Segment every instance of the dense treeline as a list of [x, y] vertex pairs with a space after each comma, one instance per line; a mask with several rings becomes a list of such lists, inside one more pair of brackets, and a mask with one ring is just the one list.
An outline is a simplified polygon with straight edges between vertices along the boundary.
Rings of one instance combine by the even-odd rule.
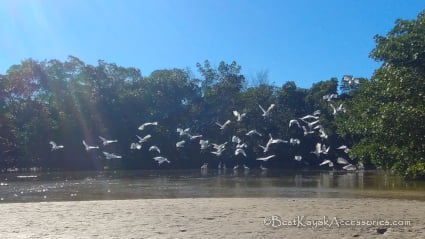
[[[131, 169], [160, 167], [152, 158], [158, 154], [148, 151], [149, 146], [156, 145], [161, 149], [161, 154], [169, 159], [172, 163], [160, 165], [166, 168], [197, 168], [205, 162], [215, 167], [221, 161], [229, 166], [244, 163], [252, 167], [258, 167], [261, 163], [255, 158], [265, 156], [260, 145], [265, 145], [271, 132], [273, 137], [286, 140], [299, 139], [301, 144], [274, 144], [270, 151], [277, 156], [266, 163], [269, 168], [330, 167], [318, 165], [325, 159], [330, 159], [336, 168], [343, 166], [335, 162], [338, 157], [348, 158], [347, 153], [336, 148], [344, 144], [354, 148], [349, 152], [350, 163], [364, 162], [366, 166], [375, 166], [394, 169], [409, 177], [420, 177], [425, 174], [424, 145], [424, 127], [421, 122], [425, 115], [424, 98], [424, 57], [425, 47], [424, 12], [415, 21], [397, 21], [395, 28], [386, 37], [376, 36], [377, 46], [370, 55], [383, 63], [370, 80], [360, 79], [355, 83], [334, 78], [316, 83], [309, 89], [298, 88], [292, 80], [280, 86], [271, 85], [260, 79], [255, 86], [250, 86], [241, 72], [241, 67], [235, 62], [228, 63], [222, 62], [215, 68], [207, 61], [196, 65], [201, 77], [193, 77], [190, 71], [179, 69], [157, 70], [143, 77], [139, 69], [122, 67], [102, 61], [95, 66], [86, 64], [72, 55], [65, 61], [53, 60], [39, 61], [28, 59], [10, 67], [5, 75], [0, 76], [0, 168], [19, 168], [38, 167], [62, 170], [116, 168]], [[177, 128], [190, 128], [190, 134], [199, 134], [212, 143], [230, 142], [222, 155], [217, 157], [208, 150], [200, 150], [199, 140], [183, 138], [176, 132]], [[308, 134], [301, 128], [289, 125], [290, 120], [297, 119], [303, 127], [308, 125], [299, 118], [320, 110], [319, 120], [327, 138], [315, 128], [315, 133]], [[245, 149], [247, 156], [235, 155], [231, 139], [235, 135], [239, 137], [249, 146]], [[118, 143], [103, 146], [98, 150], [85, 151], [82, 140], [91, 145], [101, 145], [98, 135], [110, 139], [117, 139]], [[149, 133], [153, 137], [139, 150], [130, 149], [130, 144], [138, 141], [136, 134], [143, 137]], [[318, 142], [330, 147], [329, 152], [318, 157], [312, 153]], [[106, 160], [102, 150], [120, 155], [122, 159]], [[266, 107], [275, 104], [270, 116], [264, 117], [259, 105]], [[158, 122], [157, 126], [140, 131], [137, 127], [146, 122]], [[49, 140], [64, 145], [64, 149], [52, 151]], [[216, 122], [224, 123], [227, 119], [232, 121], [225, 130], [220, 130]], [[242, 121], [236, 121], [233, 110], [246, 114]], [[347, 111], [335, 113], [332, 107], [342, 104]], [[262, 132], [262, 136], [245, 136], [252, 129]], [[338, 97], [328, 102], [322, 96], [339, 93]], [[187, 142], [183, 148], [177, 148], [175, 143], [183, 139]], [[294, 160], [295, 155], [303, 156], [301, 161]]]
[[[336, 145], [338, 140], [332, 123], [333, 117], [327, 102], [321, 98], [327, 94], [336, 94], [338, 81], [333, 79], [315, 84], [311, 89], [300, 89], [292, 82], [288, 82], [280, 87], [264, 84], [248, 87], [245, 77], [240, 74], [241, 67], [234, 62], [227, 64], [222, 61], [215, 70], [208, 61], [197, 65], [202, 79], [193, 78], [189, 72], [180, 69], [162, 70], [155, 71], [149, 76], [143, 77], [138, 69], [120, 67], [114, 64], [99, 61], [97, 66], [88, 65], [72, 55], [64, 62], [53, 60], [40, 62], [30, 59], [24, 61], [19, 65], [13, 65], [1, 79], [2, 89], [2, 168], [35, 166], [54, 169], [101, 169], [105, 164], [114, 168], [155, 168], [159, 166], [151, 159], [156, 154], [148, 151], [149, 145], [157, 145], [162, 152], [172, 163], [161, 167], [184, 168], [198, 167], [204, 163], [217, 164], [221, 161], [231, 166], [241, 161], [250, 166], [257, 166], [261, 163], [254, 159], [263, 155], [262, 149], [257, 145], [265, 145], [271, 132], [273, 137], [285, 139], [298, 138], [303, 142], [299, 145], [282, 144], [273, 148], [273, 152], [278, 158], [267, 163], [272, 167], [293, 167], [309, 165], [316, 166], [321, 162], [310, 152], [314, 150], [316, 142], [324, 141], [316, 134], [304, 136], [303, 130], [298, 127], [289, 127], [289, 121], [311, 113], [316, 110], [321, 110], [321, 122], [329, 136], [325, 143]], [[176, 131], [177, 128], [190, 128], [189, 134], [203, 135], [202, 138], [218, 144], [229, 142], [228, 149], [219, 157], [210, 153], [211, 150], [200, 150], [199, 139], [195, 140], [186, 139], [185, 147], [178, 149], [175, 143], [183, 139]], [[230, 142], [233, 135], [240, 137], [250, 147], [246, 147], [247, 158], [235, 156]], [[118, 139], [118, 143], [105, 146], [98, 150], [86, 151], [82, 143], [83, 138], [89, 145], [101, 145], [99, 136], [110, 139]], [[153, 137], [139, 150], [130, 150], [130, 144], [138, 141], [136, 134], [142, 137], [150, 133]], [[123, 157], [123, 160], [106, 160], [101, 151], [113, 152]], [[272, 104], [276, 105], [269, 117], [263, 117], [259, 104], [266, 108]], [[148, 127], [142, 131], [137, 130], [142, 123], [158, 121], [158, 126]], [[50, 140], [66, 146], [62, 150], [51, 151]], [[263, 133], [262, 137], [245, 135], [251, 128]], [[247, 115], [238, 122], [233, 114], [234, 109]], [[223, 131], [215, 123], [222, 123], [228, 120], [233, 122]], [[305, 159], [301, 162], [293, 161], [294, 155], [301, 155]]]

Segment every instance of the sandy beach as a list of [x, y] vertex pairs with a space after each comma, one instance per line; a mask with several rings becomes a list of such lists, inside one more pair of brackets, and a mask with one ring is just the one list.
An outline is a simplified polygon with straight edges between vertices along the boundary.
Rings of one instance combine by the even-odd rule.
[[[386, 199], [308, 198], [183, 198], [181, 199], [153, 199], [55, 202], [25, 203], [10, 203], [0, 204], [1, 221], [0, 226], [0, 238], [425, 238], [425, 201]], [[404, 225], [389, 225], [395, 223]]]

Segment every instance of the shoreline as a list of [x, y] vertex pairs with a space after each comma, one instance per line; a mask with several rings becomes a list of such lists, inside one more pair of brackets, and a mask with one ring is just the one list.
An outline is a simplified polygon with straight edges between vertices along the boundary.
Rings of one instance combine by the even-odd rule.
[[[0, 213], [4, 216], [0, 224], [0, 238], [201, 238], [306, 238], [310, 237], [321, 238], [380, 238], [383, 234], [387, 238], [425, 238], [425, 201], [400, 199], [360, 198], [178, 198], [174, 199], [147, 199], [80, 201], [5, 203], [0, 204]], [[385, 220], [389, 222], [408, 220], [411, 225], [396, 226], [390, 225], [369, 225], [366, 221], [376, 221]], [[331, 221], [335, 218], [341, 222], [351, 221], [366, 222], [362, 225], [344, 225], [320, 223], [324, 218]], [[299, 225], [285, 225], [297, 218]]]

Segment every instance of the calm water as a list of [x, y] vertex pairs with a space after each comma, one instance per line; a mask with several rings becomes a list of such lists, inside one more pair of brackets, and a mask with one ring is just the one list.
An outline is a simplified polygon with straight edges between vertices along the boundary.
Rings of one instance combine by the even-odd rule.
[[258, 170], [242, 171], [234, 172], [233, 170], [221, 171], [209, 169], [208, 171], [194, 170], [173, 170], [141, 171], [61, 172], [47, 173], [43, 172], [29, 173], [14, 173], [0, 174], [0, 203], [14, 202], [88, 200], [128, 199], [145, 198], [173, 198], [196, 197], [333, 197], [347, 197], [352, 198], [371, 197], [425, 200], [425, 182], [405, 181], [399, 177], [384, 171], [349, 172], [343, 171], [277, 171], [269, 170], [265, 172]]

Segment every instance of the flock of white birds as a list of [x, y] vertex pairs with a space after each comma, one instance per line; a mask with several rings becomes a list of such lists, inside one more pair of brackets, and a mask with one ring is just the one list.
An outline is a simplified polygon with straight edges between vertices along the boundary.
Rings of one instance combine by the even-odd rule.
[[[328, 138], [324, 128], [320, 123], [320, 110], [317, 110], [311, 114], [306, 115], [297, 119], [293, 119], [289, 121], [289, 128], [296, 127], [303, 131], [303, 135], [318, 134], [321, 140], [317, 142], [314, 149], [311, 153], [319, 159], [321, 155], [328, 155], [330, 148], [325, 145], [323, 141]], [[229, 142], [225, 142], [220, 144], [212, 143], [201, 134], [190, 134], [190, 128], [183, 129], [178, 127], [176, 131], [181, 139], [175, 143], [175, 148], [180, 149], [185, 147], [186, 140], [192, 141], [199, 140], [200, 150], [205, 151], [212, 148], [210, 153], [218, 157], [221, 156]], [[301, 140], [296, 138], [290, 138], [289, 141], [275, 138], [268, 132], [268, 140], [265, 145], [258, 145], [262, 150], [264, 156], [255, 159], [259, 161], [265, 162], [276, 157], [276, 155], [271, 153], [272, 149], [272, 145], [283, 144], [289, 144], [292, 146], [300, 145]], [[333, 168], [335, 163], [343, 166], [342, 168], [350, 171], [364, 168], [361, 163], [355, 165], [349, 161], [352, 161], [339, 156], [335, 160], [325, 159], [319, 165], [327, 165]], [[231, 141], [229, 145], [233, 145], [232, 149], [235, 156], [247, 158], [247, 154], [245, 150], [248, 146], [239, 136], [232, 136]], [[323, 96], [323, 100], [327, 101], [332, 109], [333, 116], [344, 112], [346, 108], [341, 104], [336, 107], [330, 102], [338, 98], [338, 94], [329, 94]], [[136, 134], [138, 141], [130, 144], [130, 150], [140, 150], [153, 136], [148, 134], [142, 137]], [[164, 163], [171, 163], [168, 159], [161, 155], [161, 151], [159, 147], [151, 144], [148, 150], [157, 154], [153, 159], [160, 165]], [[272, 104], [266, 109], [258, 105], [264, 118], [270, 117], [276, 105]], [[148, 127], [154, 127], [158, 125], [158, 122], [146, 122], [139, 126], [137, 130], [143, 131]], [[261, 137], [265, 134], [260, 133], [255, 128], [245, 133], [245, 136], [252, 137]], [[240, 113], [234, 109], [233, 113], [236, 122], [242, 122], [247, 113]], [[229, 119], [223, 123], [216, 122], [218, 129], [224, 131], [233, 122]], [[348, 76], [344, 76], [343, 81], [347, 82], [349, 86], [359, 83], [358, 79]], [[113, 153], [102, 151], [106, 159], [120, 159], [123, 157]], [[82, 143], [86, 151], [99, 149], [99, 146], [88, 145], [83, 139]], [[64, 145], [59, 145], [52, 141], [49, 141], [52, 151], [63, 149]], [[99, 136], [103, 146], [118, 142], [118, 140], [109, 140]], [[346, 145], [342, 145], [335, 149], [342, 151], [347, 154], [350, 150]], [[297, 161], [303, 161], [302, 155], [295, 155], [293, 159]], [[226, 165], [220, 161], [217, 168], [222, 169], [226, 169]], [[208, 163], [204, 163], [201, 167], [203, 171], [208, 168]], [[241, 164], [244, 170], [250, 170], [245, 164]], [[239, 163], [232, 168], [236, 171], [239, 167]], [[260, 167], [263, 171], [267, 169], [261, 163]]]

